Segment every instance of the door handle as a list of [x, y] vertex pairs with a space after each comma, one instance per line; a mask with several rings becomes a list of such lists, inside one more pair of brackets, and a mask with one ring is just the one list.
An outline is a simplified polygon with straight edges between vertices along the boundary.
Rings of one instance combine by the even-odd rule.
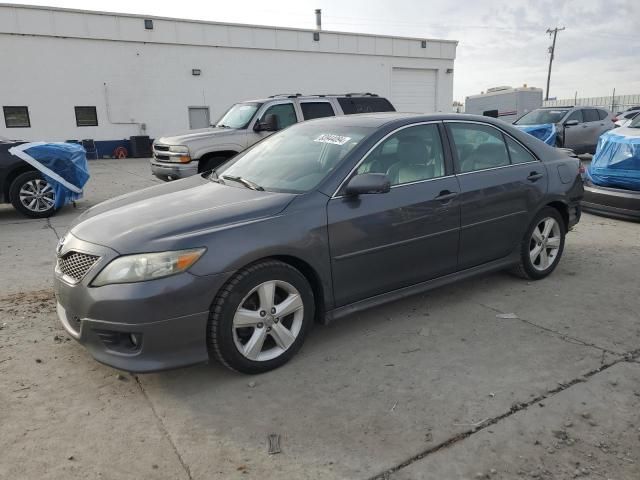
[[544, 176], [542, 173], [539, 173], [534, 171], [529, 174], [527, 178], [529, 181], [534, 182], [538, 180]]
[[448, 201], [456, 197], [459, 194], [456, 192], [452, 192], [448, 190], [444, 190], [439, 193], [439, 195], [435, 197], [435, 201], [436, 200], [444, 202]]

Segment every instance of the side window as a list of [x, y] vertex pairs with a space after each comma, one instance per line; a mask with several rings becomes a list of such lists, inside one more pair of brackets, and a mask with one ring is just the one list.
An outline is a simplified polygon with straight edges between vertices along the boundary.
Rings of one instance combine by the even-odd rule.
[[599, 118], [600, 120], [604, 120], [604, 119], [608, 118], [608, 112], [604, 110], [598, 110]]
[[592, 122], [599, 121], [599, 115], [597, 110], [595, 109], [584, 109], [583, 111], [584, 121], [587, 122]]
[[357, 173], [385, 173], [390, 179], [392, 185], [397, 185], [440, 177], [445, 174], [443, 149], [437, 125], [433, 124], [419, 125], [403, 129], [389, 137], [372, 151], [358, 169]]
[[270, 107], [265, 111], [261, 118], [264, 118], [267, 114], [271, 114], [275, 115], [278, 121], [278, 129], [283, 129], [293, 124], [297, 123], [297, 119], [294, 107], [292, 103], [284, 103], [282, 104], [277, 104]]
[[583, 119], [582, 110], [578, 109], [579, 110], [576, 110], [572, 113], [569, 116], [565, 121], [576, 120], [580, 123], [583, 123]]
[[30, 128], [30, 119], [28, 110], [28, 106], [3, 106], [3, 111], [5, 120], [5, 124], [6, 128]]
[[536, 161], [536, 158], [527, 150], [517, 142], [508, 136], [505, 135], [506, 142], [508, 147], [509, 153], [511, 159], [511, 163], [514, 164]]
[[509, 165], [510, 164], [506, 146], [501, 132], [495, 128], [479, 124], [463, 123], [449, 123], [448, 125], [451, 131], [458, 159], [458, 171], [462, 173]]
[[345, 115], [362, 113], [395, 111], [395, 109], [387, 99], [379, 97], [340, 97], [338, 101]]
[[300, 104], [304, 119], [307, 120], [332, 116], [336, 115], [335, 114], [333, 108], [329, 102], [301, 102]]

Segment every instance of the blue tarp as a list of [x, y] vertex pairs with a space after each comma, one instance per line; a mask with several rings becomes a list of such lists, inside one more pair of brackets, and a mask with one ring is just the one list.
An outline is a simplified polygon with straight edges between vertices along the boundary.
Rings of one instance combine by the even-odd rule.
[[590, 166], [587, 170], [587, 175], [594, 184], [602, 186], [640, 191], [640, 136], [632, 136], [622, 135], [619, 128], [605, 133], [599, 138], [597, 149]]
[[557, 132], [556, 128], [554, 124], [541, 124], [539, 125], [513, 125], [518, 129], [535, 137], [547, 144], [552, 146], [556, 146], [556, 138]]
[[55, 197], [55, 209], [60, 208], [64, 205], [81, 197], [83, 188], [89, 178], [86, 154], [84, 148], [80, 145], [69, 143], [55, 143], [33, 142], [19, 145], [10, 149], [10, 153], [19, 157], [41, 172], [46, 180], [54, 187]]

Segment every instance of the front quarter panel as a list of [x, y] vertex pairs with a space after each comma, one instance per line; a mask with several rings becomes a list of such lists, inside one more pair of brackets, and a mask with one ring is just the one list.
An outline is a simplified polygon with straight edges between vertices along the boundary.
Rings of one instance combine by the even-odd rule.
[[328, 197], [320, 192], [314, 191], [296, 197], [280, 214], [235, 225], [213, 232], [205, 238], [200, 238], [197, 243], [207, 245], [207, 252], [189, 271], [195, 275], [208, 275], [234, 272], [261, 259], [272, 257], [293, 257], [306, 263], [315, 271], [322, 288], [326, 307], [331, 308], [333, 302], [327, 229], [326, 208]]

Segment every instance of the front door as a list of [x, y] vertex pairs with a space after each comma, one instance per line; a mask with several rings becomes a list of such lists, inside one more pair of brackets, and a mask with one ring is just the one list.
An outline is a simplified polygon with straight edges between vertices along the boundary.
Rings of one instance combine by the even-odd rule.
[[459, 189], [457, 180], [451, 173], [451, 164], [444, 155], [439, 123], [428, 123], [402, 128], [388, 136], [370, 152], [356, 170], [354, 174], [371, 173], [383, 173], [389, 176], [392, 187], [390, 192], [382, 194], [367, 194], [354, 197], [337, 196], [328, 202], [328, 219], [334, 290], [336, 305], [341, 306], [388, 291], [410, 285], [453, 272], [456, 268], [460, 218]]
[[189, 121], [189, 128], [193, 129], [207, 128], [210, 127], [209, 107], [188, 107]]
[[520, 245], [531, 218], [547, 189], [546, 167], [521, 144], [498, 128], [488, 124], [468, 122], [445, 122], [452, 141], [461, 192], [461, 226], [458, 268], [462, 270], [505, 257]]
[[[292, 101], [282, 101], [280, 102], [271, 104], [262, 110], [257, 117], [254, 125], [262, 121], [266, 115], [271, 114], [275, 116], [277, 120], [278, 130], [280, 130], [298, 122], [296, 110]], [[251, 130], [248, 136], [248, 146], [250, 146], [262, 139], [274, 133], [273, 131], [257, 131]]]
[[578, 153], [580, 153], [587, 148], [588, 136], [588, 132], [587, 130], [588, 126], [585, 122], [582, 109], [577, 109], [570, 114], [564, 122], [574, 120], [578, 121], [578, 125], [564, 125], [564, 147], [572, 149]]

